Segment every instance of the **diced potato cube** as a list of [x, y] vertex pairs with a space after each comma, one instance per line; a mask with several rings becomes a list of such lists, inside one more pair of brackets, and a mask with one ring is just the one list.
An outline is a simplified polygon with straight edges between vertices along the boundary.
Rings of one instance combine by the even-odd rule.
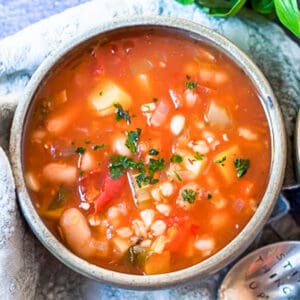
[[170, 268], [171, 256], [169, 251], [166, 251], [160, 254], [155, 253], [150, 256], [146, 262], [144, 269], [145, 273], [149, 275], [154, 274], [158, 274], [165, 273], [170, 271]]
[[227, 183], [228, 184], [232, 184], [237, 177], [236, 171], [234, 165], [234, 161], [238, 156], [240, 152], [240, 151], [239, 147], [235, 145], [231, 147], [226, 150], [221, 152], [215, 156], [214, 161], [216, 165], [216, 167], [222, 175]]
[[131, 96], [118, 85], [112, 81], [108, 80], [104, 82], [99, 82], [93, 89], [89, 97], [89, 101], [94, 109], [95, 109], [100, 116], [104, 116], [112, 114], [115, 110], [114, 103], [118, 103], [122, 105], [123, 109], [127, 109], [131, 106], [132, 100]]

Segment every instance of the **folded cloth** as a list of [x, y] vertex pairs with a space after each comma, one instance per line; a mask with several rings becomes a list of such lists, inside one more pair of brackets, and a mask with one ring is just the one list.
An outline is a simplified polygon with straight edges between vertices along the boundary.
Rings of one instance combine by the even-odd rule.
[[[0, 144], [7, 153], [8, 147], [8, 133], [14, 109], [18, 99], [34, 71], [46, 57], [73, 37], [102, 23], [117, 17], [126, 17], [147, 14], [182, 17], [199, 23], [215, 30], [226, 36], [247, 53], [261, 69], [269, 80], [272, 86], [283, 111], [288, 138], [289, 153], [285, 184], [295, 183], [291, 151], [292, 136], [297, 110], [299, 106], [300, 82], [300, 52], [298, 46], [286, 36], [278, 26], [263, 18], [246, 11], [242, 12], [239, 17], [227, 19], [216, 19], [206, 15], [193, 5], [184, 7], [172, 0], [95, 0], [71, 9], [33, 25], [15, 35], [0, 41]], [[220, 279], [225, 274], [226, 270], [202, 280], [196, 280], [182, 287], [153, 292], [131, 291], [116, 288], [87, 279], [69, 269], [55, 259], [33, 236], [20, 216], [14, 193], [14, 184], [8, 162], [3, 151], [0, 151], [0, 299], [141, 299], [214, 299]], [[288, 215], [281, 219], [275, 218], [273, 222], [281, 229], [281, 236], [285, 239], [295, 237], [299, 232], [296, 224], [291, 234], [290, 226], [295, 224]], [[257, 240], [253, 243], [252, 248], [274, 241], [279, 238], [268, 225]], [[286, 226], [281, 226], [283, 221]]]

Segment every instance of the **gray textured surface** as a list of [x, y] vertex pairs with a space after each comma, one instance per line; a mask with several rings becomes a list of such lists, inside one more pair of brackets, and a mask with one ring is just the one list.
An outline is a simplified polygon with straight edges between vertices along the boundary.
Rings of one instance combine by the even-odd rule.
[[59, 1], [45, 0], [0, 0], [0, 39], [12, 34], [20, 30], [33, 23], [50, 16], [63, 11], [66, 9], [88, 1], [89, 0], [63, 0]]

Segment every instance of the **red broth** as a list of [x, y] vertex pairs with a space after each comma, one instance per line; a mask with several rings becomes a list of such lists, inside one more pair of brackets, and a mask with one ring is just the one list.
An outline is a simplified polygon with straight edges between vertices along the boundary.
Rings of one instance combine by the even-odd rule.
[[84, 259], [102, 267], [120, 272], [136, 274], [158, 274], [179, 270], [203, 261], [224, 247], [242, 230], [254, 213], [263, 195], [269, 177], [270, 161], [270, 139], [268, 123], [254, 86], [240, 68], [221, 52], [203, 43], [175, 34], [158, 30], [148, 30], [115, 36], [111, 39], [93, 44], [84, 52], [74, 54], [51, 74], [36, 94], [34, 103], [29, 113], [24, 138], [24, 170], [27, 187], [38, 212], [50, 230], [73, 252]]

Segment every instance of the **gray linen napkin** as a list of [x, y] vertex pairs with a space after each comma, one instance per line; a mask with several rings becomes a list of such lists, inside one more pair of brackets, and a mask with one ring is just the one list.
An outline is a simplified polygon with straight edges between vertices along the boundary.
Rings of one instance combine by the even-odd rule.
[[[269, 80], [280, 104], [283, 112], [288, 138], [289, 153], [285, 184], [295, 183], [291, 151], [292, 137], [296, 114], [300, 101], [300, 54], [299, 47], [287, 37], [277, 25], [246, 11], [238, 17], [229, 19], [215, 19], [204, 14], [194, 6], [182, 6], [172, 0], [95, 0], [71, 9], [31, 26], [15, 35], [0, 41], [0, 144], [7, 153], [9, 130], [12, 117], [18, 98], [35, 70], [43, 60], [65, 42], [100, 23], [109, 21], [117, 17], [125, 17], [144, 14], [149, 14], [182, 17], [199, 23], [215, 30], [226, 36], [247, 53], [261, 69]], [[219, 281], [225, 271], [204, 280], [196, 280], [186, 286], [154, 292], [130, 291], [112, 287], [89, 280], [70, 270], [59, 262], [35, 239], [20, 215], [14, 192], [14, 185], [9, 164], [4, 152], [0, 149], [0, 299], [214, 299]], [[286, 217], [276, 221], [274, 227], [286, 229], [281, 234], [286, 240], [299, 233], [296, 226], [294, 231], [289, 230], [294, 224], [290, 217]], [[253, 247], [276, 240], [272, 228], [266, 228]]]

